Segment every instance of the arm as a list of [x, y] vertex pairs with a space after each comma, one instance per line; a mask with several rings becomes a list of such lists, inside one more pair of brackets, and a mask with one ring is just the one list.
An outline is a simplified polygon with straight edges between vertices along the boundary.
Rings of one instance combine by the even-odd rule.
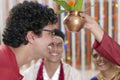
[[85, 28], [91, 31], [94, 36], [96, 40], [93, 47], [100, 53], [98, 54], [100, 54], [107, 59], [114, 63], [118, 65], [120, 65], [120, 45], [119, 45], [111, 38], [101, 29], [103, 28], [100, 28], [100, 27], [94, 19], [89, 16], [82, 13], [83, 14], [79, 14], [85, 19], [86, 22], [84, 28]]
[[104, 57], [114, 63], [120, 66], [120, 45], [119, 45], [111, 38], [105, 33], [104, 34], [102, 41], [100, 43], [96, 40], [94, 43], [93, 48], [94, 48]]
[[17, 73], [10, 70], [6, 68], [4, 69], [5, 68], [0, 68], [0, 80], [22, 80], [23, 76], [19, 74], [17, 74]]

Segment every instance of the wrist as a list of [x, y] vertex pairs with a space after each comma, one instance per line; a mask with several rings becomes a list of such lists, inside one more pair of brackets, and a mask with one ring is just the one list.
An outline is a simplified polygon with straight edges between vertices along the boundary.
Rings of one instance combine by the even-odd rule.
[[98, 42], [101, 42], [102, 38], [103, 38], [104, 32], [102, 28], [97, 24], [98, 25], [94, 25], [93, 28], [92, 26], [90, 30], [93, 34], [95, 38]]

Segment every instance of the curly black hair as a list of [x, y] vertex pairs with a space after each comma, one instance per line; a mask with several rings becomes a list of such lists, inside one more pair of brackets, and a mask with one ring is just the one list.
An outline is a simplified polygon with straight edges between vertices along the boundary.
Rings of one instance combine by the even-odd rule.
[[25, 37], [26, 37], [26, 35], [28, 31], [32, 31], [38, 36], [42, 35], [40, 30], [44, 28], [46, 25], [51, 24], [56, 24], [57, 20], [57, 16], [53, 9], [52, 8], [48, 8], [48, 6], [47, 5], [43, 5], [37, 2], [29, 1], [31, 2], [25, 1], [22, 3], [20, 3], [13, 7], [10, 12], [6, 22], [6, 27], [2, 35], [3, 36], [3, 40], [4, 44], [11, 46], [15, 48], [19, 47], [22, 44], [26, 45], [28, 42]]
[[61, 37], [64, 41], [65, 39], [65, 34], [59, 29], [54, 29], [54, 33], [56, 34], [53, 35]]

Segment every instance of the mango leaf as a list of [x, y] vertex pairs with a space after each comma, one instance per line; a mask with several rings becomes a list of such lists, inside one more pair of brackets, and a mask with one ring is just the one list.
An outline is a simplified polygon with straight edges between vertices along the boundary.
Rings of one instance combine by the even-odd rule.
[[64, 12], [66, 12], [66, 10], [59, 10], [55, 13], [60, 14]]
[[61, 6], [66, 10], [71, 10], [71, 6], [70, 6], [63, 0], [54, 0], [57, 4]]
[[74, 10], [82, 11], [83, 4], [83, 0], [77, 0], [74, 7]]
[[71, 5], [71, 10], [74, 11], [75, 9], [74, 8], [76, 7], [72, 6]]

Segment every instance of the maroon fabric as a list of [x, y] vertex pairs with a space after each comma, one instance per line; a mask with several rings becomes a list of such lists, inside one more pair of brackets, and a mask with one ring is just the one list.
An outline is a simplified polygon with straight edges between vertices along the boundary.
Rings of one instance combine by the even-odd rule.
[[61, 64], [59, 77], [59, 80], [64, 80], [64, 71], [62, 62], [60, 62]]
[[120, 67], [120, 45], [119, 45], [111, 38], [110, 38], [105, 32], [102, 40], [101, 43], [100, 43], [96, 41], [94, 43], [93, 48], [97, 50], [99, 53], [100, 54], [107, 59], [115, 64], [119, 65]]
[[[37, 75], [37, 79], [35, 80], [44, 80], [43, 74], [43, 70], [44, 60], [42, 60], [42, 62], [39, 68], [38, 74]], [[60, 64], [60, 69], [59, 80], [64, 80], [64, 73], [63, 66], [62, 62], [60, 62], [61, 66]]]
[[5, 45], [1, 45], [0, 48], [0, 80], [22, 80], [23, 76], [19, 73], [19, 68], [17, 64], [16, 59], [14, 54], [9, 47]]
[[38, 74], [37, 75], [37, 79], [35, 80], [44, 80], [43, 75], [43, 70], [44, 60], [42, 60], [42, 62], [39, 68]]

